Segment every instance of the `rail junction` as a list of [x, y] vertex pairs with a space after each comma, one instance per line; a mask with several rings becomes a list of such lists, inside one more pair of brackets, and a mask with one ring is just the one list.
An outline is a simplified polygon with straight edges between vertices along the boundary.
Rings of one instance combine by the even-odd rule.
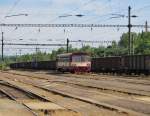
[[[12, 70], [0, 72], [0, 100], [1, 104], [8, 104], [3, 106], [3, 108], [9, 110], [9, 108], [4, 106], [7, 106], [9, 104], [14, 106], [15, 111], [22, 113], [23, 112], [27, 115], [48, 115], [57, 116], [61, 115], [68, 116], [96, 116], [111, 115], [126, 116], [130, 115], [137, 116], [146, 116], [150, 115], [150, 86], [149, 88], [150, 81], [148, 78], [128, 77], [125, 78], [106, 75], [102, 75], [98, 74], [96, 75], [92, 74], [88, 75], [76, 74], [62, 74], [52, 73], [44, 71], [39, 72], [33, 71], [15, 71]], [[1, 109], [0, 114], [5, 112]], [[19, 106], [19, 110], [17, 109]]]

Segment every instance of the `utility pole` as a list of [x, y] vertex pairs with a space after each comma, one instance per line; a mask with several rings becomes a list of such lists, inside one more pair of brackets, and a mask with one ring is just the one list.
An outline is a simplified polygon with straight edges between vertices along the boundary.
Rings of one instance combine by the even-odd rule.
[[132, 47], [131, 48], [131, 55], [134, 55], [134, 35], [132, 33], [132, 38], [131, 43]]
[[145, 32], [148, 32], [148, 22], [146, 20], [145, 25]]
[[67, 54], [69, 51], [69, 42], [70, 42], [68, 38], [67, 39]]
[[82, 43], [81, 41], [82, 49], [84, 46], [83, 41]]
[[131, 7], [129, 5], [128, 10], [128, 39], [129, 37], [128, 44], [129, 44], [128, 49], [128, 54], [131, 55], [131, 27], [132, 29], [131, 20]]
[[4, 61], [4, 54], [3, 56], [4, 52], [3, 54], [4, 46], [4, 35], [3, 37], [4, 32], [2, 32], [2, 61]]
[[18, 52], [18, 57], [19, 55], [18, 60], [18, 62], [21, 62], [21, 51], [22, 53], [21, 47]]
[[22, 54], [21, 55], [22, 50], [20, 48], [19, 51], [20, 57]]
[[37, 59], [38, 51], [38, 47], [36, 47], [35, 50], [35, 62], [37, 62], [38, 58]]
[[16, 64], [17, 62], [17, 51], [16, 53]]

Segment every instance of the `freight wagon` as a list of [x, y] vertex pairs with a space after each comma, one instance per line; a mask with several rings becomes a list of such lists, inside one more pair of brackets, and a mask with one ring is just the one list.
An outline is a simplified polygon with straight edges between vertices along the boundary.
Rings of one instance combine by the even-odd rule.
[[14, 63], [10, 64], [10, 68], [15, 69], [30, 69], [45, 70], [56, 70], [56, 61], [40, 61], [36, 62], [26, 62]]
[[119, 72], [121, 68], [121, 57], [103, 57], [101, 58], [93, 58], [91, 63], [92, 71], [95, 72], [107, 72], [105, 73], [110, 72]]
[[121, 60], [122, 70], [123, 72], [129, 74], [133, 73], [138, 74], [142, 73], [148, 75], [150, 72], [150, 55], [134, 55], [130, 56], [123, 56]]
[[106, 72], [121, 73], [132, 74], [132, 73], [136, 74], [140, 74], [142, 73], [148, 75], [150, 72], [150, 55], [133, 55], [129, 56], [113, 57], [94, 58], [92, 60], [92, 71], [95, 72], [104, 72], [108, 73]]

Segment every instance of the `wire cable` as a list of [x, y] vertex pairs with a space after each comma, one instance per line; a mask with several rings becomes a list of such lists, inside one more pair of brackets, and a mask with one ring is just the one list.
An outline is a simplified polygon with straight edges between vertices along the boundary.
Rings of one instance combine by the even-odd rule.
[[143, 9], [150, 8], [150, 5], [145, 5], [147, 6], [144, 6], [140, 8], [133, 10], [133, 12], [139, 12], [143, 10]]
[[16, 0], [10, 9], [7, 13], [5, 17], [11, 14], [11, 13], [15, 8], [21, 0]]
[[[97, 0], [89, 0], [89, 1], [85, 3], [79, 7], [74, 9], [67, 13], [63, 13], [67, 15], [73, 15], [71, 13], [78, 10], [82, 7], [84, 7], [93, 2]], [[55, 20], [60, 19], [60, 17], [58, 16], [56, 17], [48, 22], [48, 23], [50, 22], [57, 21]]]

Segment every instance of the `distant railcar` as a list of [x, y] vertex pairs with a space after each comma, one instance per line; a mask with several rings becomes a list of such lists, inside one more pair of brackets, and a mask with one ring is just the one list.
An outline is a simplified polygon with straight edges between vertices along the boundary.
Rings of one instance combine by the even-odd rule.
[[132, 55], [128, 56], [123, 56], [121, 60], [122, 70], [124, 72], [129, 74], [133, 73], [138, 74], [142, 73], [148, 75], [150, 72], [150, 55]]
[[73, 72], [71, 73], [80, 72], [90, 72], [91, 68], [91, 59], [89, 55], [90, 54], [84, 53], [67, 53], [65, 54], [61, 54], [57, 56], [57, 63], [56, 67], [58, 71], [65, 72]]
[[55, 60], [53, 61], [45, 61], [31, 62], [24, 62], [14, 63], [10, 64], [10, 68], [15, 69], [30, 69], [45, 70], [56, 70], [56, 61]]
[[115, 57], [107, 57], [93, 58], [92, 61], [92, 65], [91, 63], [92, 67], [92, 71], [95, 72], [119, 72], [121, 68], [121, 57], [117, 57], [119, 56]]
[[112, 57], [108, 57], [94, 58], [92, 60], [92, 71], [95, 72], [107, 72], [105, 73], [109, 72], [120, 73], [133, 74], [131, 73], [137, 74], [141, 74], [141, 73], [146, 75], [150, 74], [150, 55], [129, 55], [127, 56]]

